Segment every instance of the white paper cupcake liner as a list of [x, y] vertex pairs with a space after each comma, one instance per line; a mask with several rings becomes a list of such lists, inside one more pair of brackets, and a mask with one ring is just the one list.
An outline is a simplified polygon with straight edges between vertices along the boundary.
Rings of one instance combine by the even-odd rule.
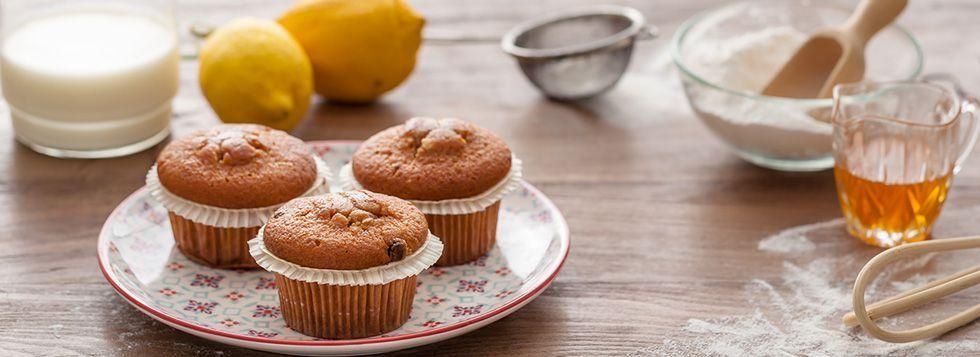
[[[155, 163], [148, 172], [146, 178], [146, 186], [152, 197], [168, 210], [191, 221], [215, 227], [226, 228], [240, 228], [255, 227], [263, 225], [281, 204], [266, 207], [242, 209], [231, 209], [212, 206], [196, 203], [180, 197], [167, 190], [160, 181], [157, 172]], [[315, 155], [313, 157], [316, 164], [317, 176], [312, 187], [301, 196], [311, 196], [329, 192], [332, 175], [330, 169], [322, 159]]]
[[[520, 186], [522, 179], [522, 161], [513, 155], [510, 171], [507, 176], [490, 189], [478, 195], [466, 198], [435, 201], [409, 200], [425, 214], [446, 215], [457, 215], [468, 214], [481, 211], [492, 205], [514, 191]], [[354, 177], [352, 170], [352, 164], [348, 163], [341, 168], [338, 180], [341, 188], [347, 190], [364, 189]]]
[[255, 238], [248, 242], [251, 254], [260, 267], [268, 271], [280, 274], [289, 279], [312, 283], [349, 286], [376, 285], [385, 284], [408, 277], [417, 275], [434, 264], [439, 258], [443, 251], [443, 245], [439, 238], [430, 233], [426, 241], [418, 251], [399, 261], [380, 266], [359, 270], [340, 270], [309, 268], [298, 265], [279, 258], [267, 250], [263, 238], [264, 227], [262, 227]]

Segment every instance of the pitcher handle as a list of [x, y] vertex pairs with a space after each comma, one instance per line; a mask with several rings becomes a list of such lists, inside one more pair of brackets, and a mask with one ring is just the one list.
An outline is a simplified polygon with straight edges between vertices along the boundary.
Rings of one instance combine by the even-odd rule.
[[964, 90], [957, 79], [951, 75], [944, 73], [925, 74], [921, 79], [924, 82], [938, 84], [945, 83], [952, 87], [959, 99], [961, 103], [959, 114], [961, 121], [963, 115], [969, 115], [971, 124], [968, 137], [964, 138], [966, 142], [960, 143], [960, 152], [954, 164], [953, 171], [954, 176], [959, 172], [965, 159], [971, 154], [977, 142], [978, 136], [980, 136], [980, 115], [978, 112], [980, 105], [980, 100]]
[[980, 102], [973, 96], [963, 97], [963, 101], [960, 115], [969, 114], [971, 121], [972, 129], [960, 154], [955, 163], [954, 170], [954, 174], [958, 173], [963, 162], [969, 156], [977, 142], [978, 136], [980, 136], [980, 117], [978, 117], [978, 106], [980, 106]]

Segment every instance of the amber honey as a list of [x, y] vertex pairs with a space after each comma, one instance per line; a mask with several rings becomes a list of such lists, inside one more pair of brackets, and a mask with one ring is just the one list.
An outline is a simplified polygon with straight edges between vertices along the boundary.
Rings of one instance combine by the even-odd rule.
[[932, 227], [940, 212], [950, 186], [951, 173], [935, 179], [919, 182], [894, 184], [871, 180], [855, 175], [843, 168], [835, 166], [834, 170], [840, 204], [846, 220], [849, 233], [868, 244], [884, 247], [890, 247], [904, 243], [924, 240], [928, 238]]

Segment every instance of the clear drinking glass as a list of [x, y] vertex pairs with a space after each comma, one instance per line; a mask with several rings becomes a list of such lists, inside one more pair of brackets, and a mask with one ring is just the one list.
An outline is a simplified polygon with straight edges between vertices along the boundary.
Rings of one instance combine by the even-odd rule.
[[0, 3], [0, 37], [0, 66], [3, 94], [8, 104], [15, 135], [20, 142], [43, 154], [59, 157], [93, 158], [120, 156], [144, 150], [168, 136], [172, 101], [178, 89], [179, 58], [172, 0], [61, 0], [48, 1], [26, 0], [5, 0]]
[[977, 102], [954, 87], [925, 82], [888, 82], [841, 85], [834, 90], [833, 135], [834, 169], [839, 199], [849, 233], [867, 244], [886, 247], [927, 239], [945, 201], [952, 177], [975, 144], [978, 128], [976, 113]]

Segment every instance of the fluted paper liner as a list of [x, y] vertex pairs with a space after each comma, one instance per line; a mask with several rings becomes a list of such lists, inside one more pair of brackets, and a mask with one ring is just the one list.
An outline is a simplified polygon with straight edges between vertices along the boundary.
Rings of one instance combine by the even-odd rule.
[[293, 280], [276, 273], [276, 282], [283, 318], [289, 328], [304, 334], [321, 338], [336, 339], [348, 339], [375, 336], [395, 330], [406, 322], [410, 315], [415, 294], [417, 277], [414, 275], [384, 284], [378, 285], [348, 286], [320, 284]]
[[259, 267], [250, 254], [247, 242], [254, 237], [260, 227], [234, 228], [226, 228], [214, 227], [191, 221], [169, 211], [169, 216], [176, 246], [188, 259], [211, 267], [227, 269], [250, 269]]
[[462, 264], [472, 261], [489, 252], [495, 244], [496, 230], [500, 205], [500, 200], [484, 210], [473, 213], [461, 215], [425, 215], [430, 231], [440, 236], [444, 244], [444, 252], [437, 262], [436, 266], [450, 266]]
[[[434, 201], [408, 200], [426, 214], [445, 215], [463, 215], [482, 211], [499, 201], [505, 196], [515, 191], [520, 185], [522, 174], [522, 161], [513, 155], [510, 171], [507, 176], [490, 189], [478, 195], [466, 198]], [[363, 188], [353, 176], [352, 164], [348, 163], [340, 170], [339, 182], [343, 190], [354, 190]]]
[[443, 252], [443, 245], [439, 238], [430, 233], [426, 241], [418, 251], [399, 261], [380, 266], [358, 270], [344, 270], [322, 269], [304, 267], [279, 258], [267, 250], [263, 238], [264, 227], [259, 230], [255, 238], [248, 242], [251, 254], [259, 266], [269, 271], [293, 280], [310, 283], [348, 286], [379, 285], [419, 274], [437, 261]]
[[[159, 202], [167, 210], [191, 221], [214, 227], [225, 228], [242, 228], [262, 226], [282, 204], [259, 208], [237, 209], [229, 209], [196, 203], [180, 197], [167, 190], [161, 183], [157, 174], [156, 164], [148, 172], [146, 178], [146, 186], [149, 190], [152, 197]], [[330, 170], [320, 157], [313, 155], [316, 164], [317, 176], [312, 187], [301, 196], [311, 196], [329, 192], [330, 188], [331, 174]]]

